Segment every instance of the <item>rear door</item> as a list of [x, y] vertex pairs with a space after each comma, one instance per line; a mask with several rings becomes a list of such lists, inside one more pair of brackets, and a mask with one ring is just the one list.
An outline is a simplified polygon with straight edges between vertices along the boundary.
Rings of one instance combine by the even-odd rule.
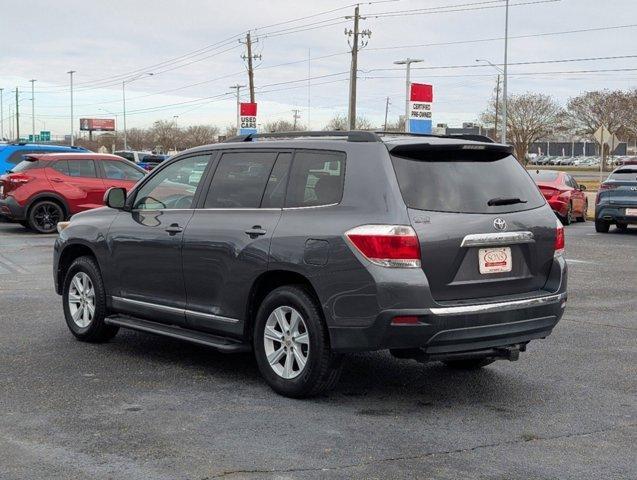
[[215, 171], [211, 175], [207, 192], [184, 232], [183, 261], [185, 283], [188, 301], [186, 316], [189, 326], [196, 329], [240, 335], [243, 331], [243, 323], [250, 289], [255, 279], [267, 269], [269, 252], [272, 235], [281, 215], [291, 158], [291, 152], [263, 151], [229, 151], [221, 153]]
[[105, 190], [105, 186], [103, 181], [97, 170], [94, 160], [77, 158], [75, 159], [57, 160], [47, 172], [47, 176], [55, 191], [66, 199], [72, 213], [76, 213], [82, 211], [103, 206], [103, 197]]
[[413, 226], [421, 243], [422, 267], [428, 279], [433, 297], [440, 301], [448, 301], [518, 294], [541, 289], [546, 282], [553, 261], [556, 220], [539, 191], [522, 166], [501, 146], [455, 145], [411, 145], [397, 146], [391, 150], [392, 160], [399, 184]]

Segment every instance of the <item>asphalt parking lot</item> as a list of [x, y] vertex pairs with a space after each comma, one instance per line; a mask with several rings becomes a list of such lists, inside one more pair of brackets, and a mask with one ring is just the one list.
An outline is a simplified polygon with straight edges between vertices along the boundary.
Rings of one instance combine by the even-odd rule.
[[498, 362], [476, 373], [456, 372], [437, 364], [423, 365], [381, 353], [348, 356], [339, 387], [327, 396], [310, 400], [291, 400], [274, 394], [261, 379], [251, 355], [223, 355], [206, 348], [124, 330], [108, 344], [94, 345], [75, 341], [65, 326], [60, 299], [53, 290], [51, 263], [54, 236], [38, 236], [12, 224], [0, 223], [0, 479], [133, 479], [343, 478], [530, 479], [637, 478], [637, 229], [597, 235], [591, 222], [566, 227], [567, 252], [570, 268], [569, 302], [563, 319], [550, 338], [532, 343], [517, 363]]

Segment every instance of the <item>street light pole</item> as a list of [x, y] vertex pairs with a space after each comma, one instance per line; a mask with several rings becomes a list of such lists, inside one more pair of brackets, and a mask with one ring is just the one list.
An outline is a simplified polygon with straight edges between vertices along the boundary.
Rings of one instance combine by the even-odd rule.
[[[497, 128], [498, 122], [499, 104], [500, 76], [501, 73], [504, 77], [506, 75], [504, 70], [497, 65], [488, 60], [484, 59], [476, 59], [475, 62], [482, 62], [486, 63], [492, 67], [499, 72], [497, 79], [496, 94], [495, 117], [495, 121], [494, 134], [497, 138]], [[504, 106], [506, 103], [506, 90], [504, 90], [503, 95], [503, 116], [504, 118], [502, 123], [501, 132], [501, 143], [506, 143], [506, 128], [507, 124], [506, 111], [506, 107]]]
[[125, 85], [146, 76], [153, 76], [153, 72], [144, 72], [130, 79], [124, 80], [122, 82], [122, 89], [123, 111], [123, 136], [124, 150], [127, 150], [127, 138], [126, 115], [126, 106]]
[[34, 94], [34, 85], [35, 79], [31, 79], [30, 81], [31, 85], [31, 90], [32, 96], [31, 100], [32, 104], [32, 138], [34, 143], [36, 142], [35, 129], [35, 118], [34, 101], [35, 103]]
[[418, 63], [424, 61], [421, 59], [414, 59], [409, 58], [393, 62], [394, 64], [399, 65], [406, 65], [406, 86], [405, 109], [405, 120], [404, 118], [405, 126], [405, 132], [409, 132], [409, 119], [410, 87], [410, 69], [412, 63]]
[[506, 138], [507, 128], [507, 105], [508, 99], [507, 94], [508, 72], [508, 30], [509, 8], [509, 0], [506, 0], [505, 15], [505, 34], [504, 57], [503, 84], [503, 119], [502, 134], [501, 143], [506, 144], [507, 140]]
[[70, 117], [71, 135], [70, 142], [71, 146], [74, 146], [74, 123], [73, 100], [73, 74], [76, 72], [73, 70], [67, 72], [70, 76]]

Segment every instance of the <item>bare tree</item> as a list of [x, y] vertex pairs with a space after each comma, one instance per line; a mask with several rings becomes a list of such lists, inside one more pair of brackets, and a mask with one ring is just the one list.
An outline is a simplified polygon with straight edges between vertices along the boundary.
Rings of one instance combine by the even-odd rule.
[[612, 91], [608, 90], [586, 92], [569, 100], [567, 106], [568, 117], [579, 134], [592, 135], [603, 123], [610, 132], [623, 136], [630, 127], [630, 114], [632, 113], [628, 107], [632, 101], [634, 105], [637, 91], [627, 92], [619, 90]]
[[219, 134], [219, 128], [215, 126], [205, 125], [192, 125], [184, 129], [183, 131], [181, 148], [191, 148], [197, 146], [204, 145], [216, 142]]
[[148, 131], [143, 129], [136, 128], [132, 128], [127, 130], [127, 145], [130, 149], [135, 150], [146, 150], [151, 148], [152, 141], [150, 140]]
[[[349, 126], [348, 121], [346, 116], [341, 114], [337, 114], [326, 124], [325, 130], [348, 130]], [[368, 130], [372, 129], [372, 122], [365, 117], [357, 116], [355, 124], [355, 128], [358, 130]]]
[[296, 128], [292, 122], [285, 120], [279, 120], [275, 121], [268, 122], [264, 125], [262, 130], [267, 133], [282, 132], [300, 131], [304, 131], [308, 128], [304, 125], [297, 123]]
[[[507, 135], [513, 145], [516, 157], [521, 163], [525, 163], [528, 150], [531, 144], [541, 138], [550, 134], [559, 129], [562, 110], [558, 103], [550, 96], [537, 93], [525, 93], [525, 94], [509, 96], [507, 102]], [[488, 124], [493, 122], [495, 115], [495, 102], [492, 102], [488, 109], [483, 113], [482, 120]]]
[[160, 152], [166, 152], [170, 150], [180, 150], [182, 141], [182, 133], [176, 122], [172, 121], [159, 120], [154, 123], [150, 130], [150, 135], [153, 145], [153, 150], [156, 150]]

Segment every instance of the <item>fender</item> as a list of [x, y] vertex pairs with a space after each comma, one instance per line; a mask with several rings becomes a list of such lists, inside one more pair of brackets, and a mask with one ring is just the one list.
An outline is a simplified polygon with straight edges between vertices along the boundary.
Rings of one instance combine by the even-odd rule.
[[49, 191], [45, 191], [43, 192], [39, 192], [29, 199], [25, 208], [25, 216], [33, 204], [37, 201], [41, 199], [50, 198], [54, 199], [61, 203], [66, 217], [68, 217], [71, 215], [70, 208], [65, 198], [55, 192]]

